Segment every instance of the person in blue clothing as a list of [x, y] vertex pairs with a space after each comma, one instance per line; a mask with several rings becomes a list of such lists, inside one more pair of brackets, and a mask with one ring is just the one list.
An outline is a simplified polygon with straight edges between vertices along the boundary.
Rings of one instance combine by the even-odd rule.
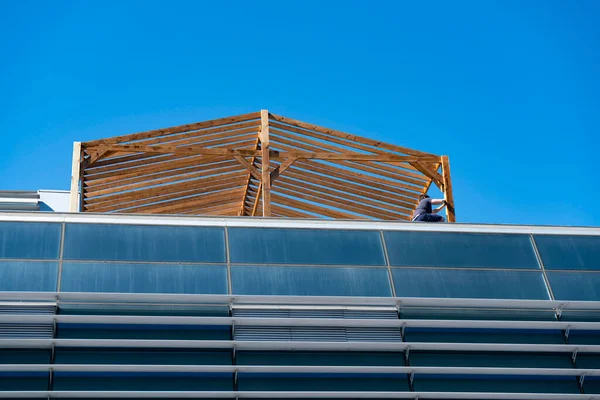
[[[437, 214], [446, 206], [446, 201], [442, 199], [431, 199], [429, 195], [425, 194], [419, 196], [419, 202], [417, 207], [413, 215], [412, 221], [414, 222], [418, 221], [427, 222], [444, 222], [445, 220], [443, 216]], [[442, 205], [435, 209], [432, 208], [432, 205]]]

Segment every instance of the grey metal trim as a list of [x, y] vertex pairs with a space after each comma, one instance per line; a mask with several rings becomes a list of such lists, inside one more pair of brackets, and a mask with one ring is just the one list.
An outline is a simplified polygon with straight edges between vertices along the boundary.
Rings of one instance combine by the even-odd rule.
[[538, 310], [553, 311], [557, 309], [568, 310], [591, 310], [600, 311], [600, 301], [517, 300], [462, 298], [424, 298], [382, 297], [351, 297], [329, 296], [275, 296], [176, 294], [118, 293], [65, 292], [0, 292], [0, 301], [46, 301], [69, 302], [91, 302], [116, 303], [180, 304], [190, 305], [195, 304], [213, 304], [218, 305], [241, 304], [264, 305], [305, 305], [309, 306], [318, 305], [371, 306], [412, 307], [483, 309]]
[[316, 220], [304, 219], [300, 220], [288, 219], [240, 217], [227, 218], [221, 217], [199, 217], [164, 215], [145, 215], [123, 214], [115, 215], [91, 213], [38, 213], [34, 214], [26, 213], [0, 213], [0, 221], [34, 221], [80, 223], [134, 224], [149, 225], [194, 226], [262, 227], [283, 228], [345, 229], [370, 230], [396, 230], [419, 231], [448, 232], [501, 233], [546, 234], [595, 235], [600, 235], [600, 228], [592, 227], [523, 226], [509, 225], [462, 224], [458, 223], [448, 224], [418, 224], [406, 222], [394, 221]]
[[192, 349], [233, 349], [245, 351], [370, 351], [378, 352], [427, 351], [470, 352], [510, 352], [543, 353], [562, 353], [570, 355], [574, 353], [600, 353], [600, 345], [546, 344], [477, 343], [416, 342], [326, 342], [266, 341], [207, 340], [174, 340], [110, 339], [22, 339], [0, 339], [1, 348], [62, 348], [151, 348]]
[[44, 372], [52, 370], [56, 372], [137, 372], [187, 373], [265, 373], [288, 374], [311, 374], [315, 373], [332, 374], [390, 374], [445, 375], [494, 375], [527, 376], [600, 376], [600, 369], [546, 368], [509, 368], [487, 367], [463, 367], [397, 366], [336, 366], [308, 365], [294, 366], [281, 365], [166, 365], [96, 364], [0, 364], [0, 372]]
[[600, 395], [588, 394], [534, 393], [500, 393], [478, 392], [368, 392], [309, 391], [298, 391], [294, 392], [284, 391], [200, 391], [5, 391], [0, 393], [0, 398], [39, 398], [43, 399], [64, 398], [208, 398], [239, 399], [281, 399], [285, 398], [300, 399], [326, 398], [335, 399], [410, 399], [421, 400], [425, 399], [480, 400], [600, 400]]
[[262, 318], [228, 317], [146, 316], [109, 315], [24, 315], [7, 315], [2, 318], [2, 323], [31, 324], [72, 323], [77, 324], [113, 324], [136, 325], [148, 324], [161, 325], [196, 325], [200, 326], [215, 325], [229, 326], [234, 325], [238, 327], [245, 326], [282, 327], [354, 327], [377, 328], [437, 328], [504, 329], [573, 330], [600, 330], [600, 322], [566, 321], [535, 321], [479, 320], [448, 320], [404, 319], [395, 320], [385, 319], [295, 318]]

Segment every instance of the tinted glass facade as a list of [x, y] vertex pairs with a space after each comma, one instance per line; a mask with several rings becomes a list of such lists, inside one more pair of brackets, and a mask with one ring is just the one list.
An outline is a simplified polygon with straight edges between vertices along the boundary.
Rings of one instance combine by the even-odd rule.
[[231, 227], [224, 220], [200, 221], [163, 217], [124, 222], [82, 216], [60, 221], [39, 216], [39, 222], [0, 221], [0, 302], [0, 366], [0, 393], [15, 391], [37, 397], [88, 397], [91, 390], [117, 399], [119, 393], [160, 398], [177, 398], [177, 393], [206, 398], [247, 398], [273, 398], [273, 392], [282, 392], [280, 397], [358, 398], [371, 391], [370, 398], [437, 398], [424, 393], [439, 392], [439, 398], [473, 398], [471, 393], [506, 393], [506, 398], [525, 398], [536, 393], [574, 398], [600, 392], [600, 307], [600, 231], [567, 229], [554, 230], [499, 229], [462, 226], [459, 230], [420, 225], [375, 223], [302, 225], [293, 221], [275, 224], [248, 221]]

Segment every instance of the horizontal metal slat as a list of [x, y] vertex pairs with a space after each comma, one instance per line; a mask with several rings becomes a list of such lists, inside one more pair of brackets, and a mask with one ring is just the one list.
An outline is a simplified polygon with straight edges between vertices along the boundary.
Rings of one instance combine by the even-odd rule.
[[19, 323], [40, 324], [57, 322], [59, 323], [94, 324], [125, 324], [129, 325], [142, 324], [175, 325], [197, 325], [201, 326], [216, 325], [235, 325], [237, 329], [242, 326], [298, 327], [296, 326], [325, 327], [418, 328], [473, 329], [484, 329], [505, 330], [510, 329], [533, 330], [571, 330], [600, 331], [600, 322], [568, 321], [518, 321], [496, 320], [448, 320], [403, 319], [399, 320], [383, 319], [295, 318], [256, 318], [234, 317], [145, 316], [103, 315], [7, 315], [1, 319], [6, 323]]
[[500, 376], [579, 376], [583, 375], [587, 377], [600, 376], [600, 369], [548, 368], [510, 368], [488, 367], [463, 367], [397, 366], [334, 366], [312, 365], [209, 365], [170, 365], [98, 364], [0, 364], [0, 372], [42, 372], [51, 370], [55, 372], [145, 372], [177, 373], [184, 372], [207, 373], [262, 373], [285, 374], [381, 374], [406, 374], [429, 375]]
[[233, 399], [312, 399], [317, 398], [326, 399], [404, 399], [471, 400], [597, 400], [597, 396], [589, 394], [539, 393], [500, 393], [478, 392], [389, 392], [379, 391], [375, 392], [359, 391], [297, 391], [293, 392], [289, 391], [18, 391], [14, 392], [0, 392], [0, 398], [30, 398], [53, 399], [82, 398], [86, 399], [93, 398], [176, 398]]
[[211, 349], [266, 350], [333, 351], [403, 351], [409, 349], [419, 351], [470, 352], [516, 352], [539, 353], [562, 353], [570, 355], [574, 352], [583, 353], [600, 353], [600, 345], [546, 344], [481, 343], [414, 342], [331, 342], [321, 341], [317, 342], [269, 341], [219, 340], [174, 340], [152, 339], [148, 340], [130, 339], [64, 339], [0, 338], [0, 348], [47, 348], [56, 347], [119, 348], [178, 348]]

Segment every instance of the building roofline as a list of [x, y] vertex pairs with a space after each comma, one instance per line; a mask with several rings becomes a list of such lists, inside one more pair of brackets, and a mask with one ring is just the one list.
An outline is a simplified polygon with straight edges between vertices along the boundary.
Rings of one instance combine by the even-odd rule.
[[23, 222], [52, 222], [145, 225], [248, 227], [323, 229], [372, 230], [403, 231], [446, 232], [481, 233], [500, 233], [541, 234], [600, 235], [600, 227], [552, 226], [517, 225], [471, 224], [462, 223], [444, 224], [413, 223], [401, 221], [375, 221], [304, 219], [274, 218], [190, 216], [170, 215], [161, 215], [78, 213], [60, 213], [6, 212], [0, 214], [0, 222], [14, 221]]

